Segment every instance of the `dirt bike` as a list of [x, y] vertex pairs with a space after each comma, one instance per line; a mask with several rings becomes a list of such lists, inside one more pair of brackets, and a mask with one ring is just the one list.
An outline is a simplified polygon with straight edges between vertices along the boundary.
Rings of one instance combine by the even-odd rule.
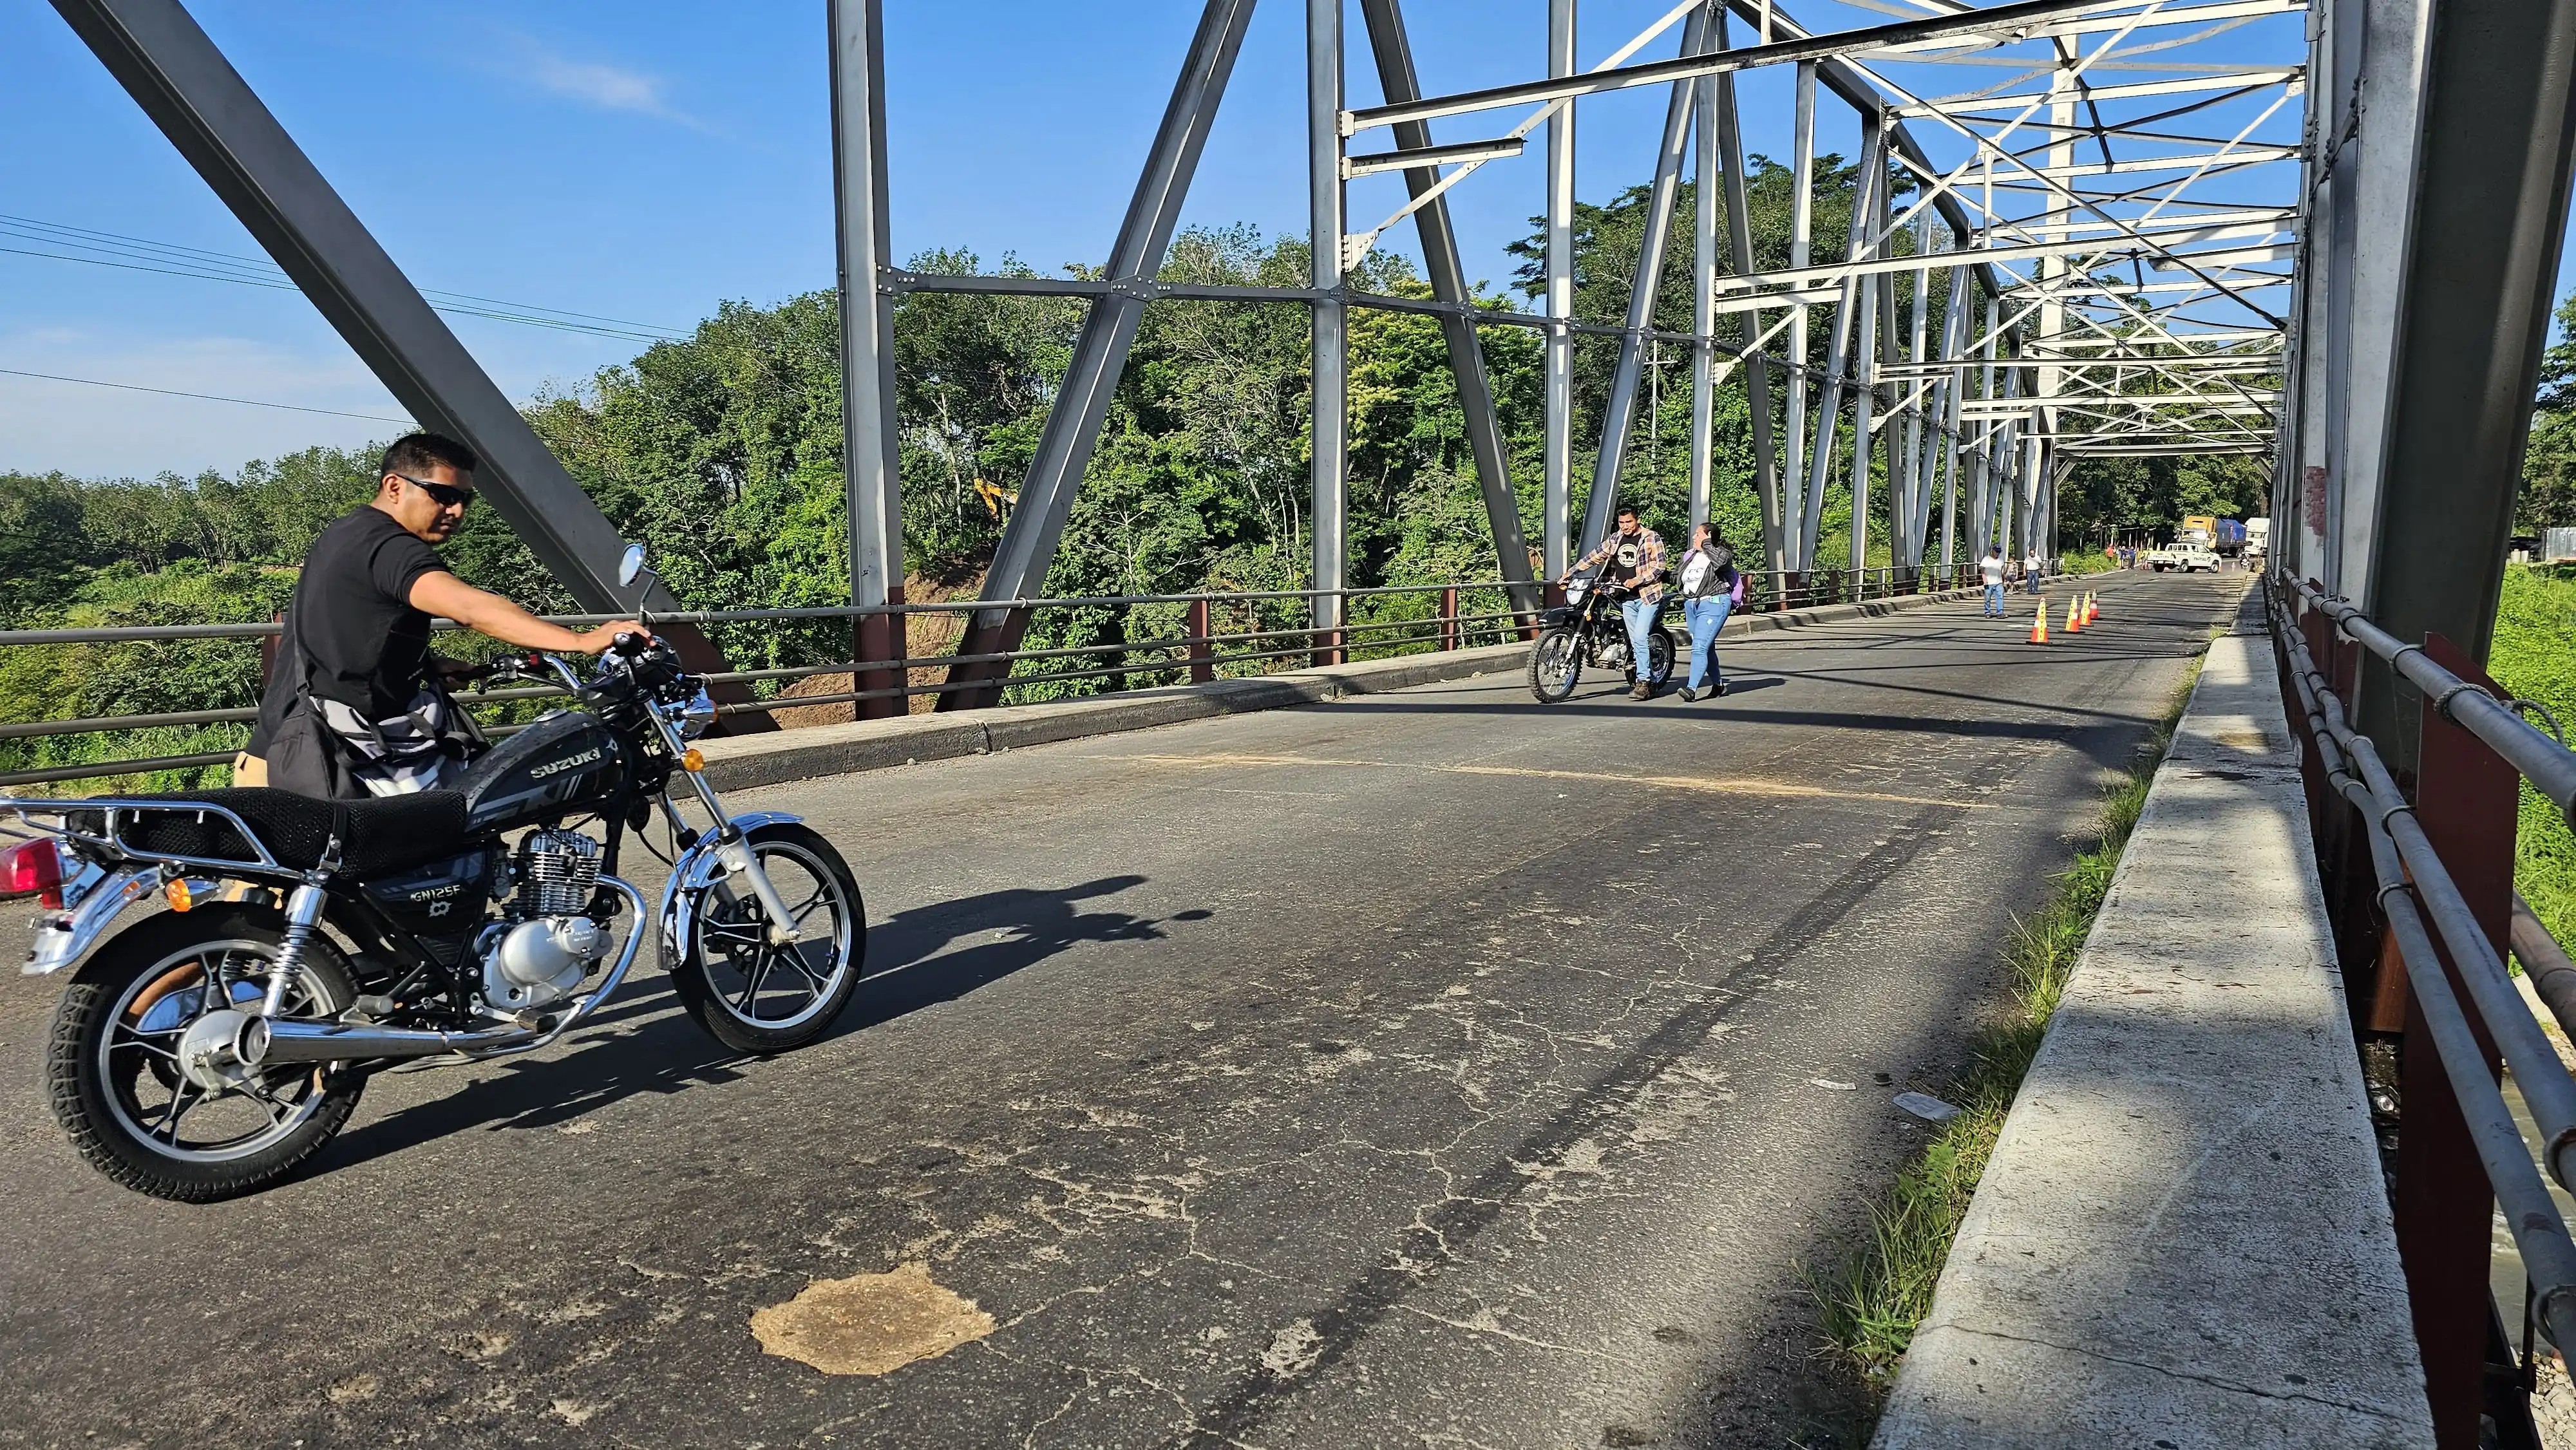
[[[1623, 670], [1631, 681], [1638, 677], [1620, 604], [1636, 593], [1625, 586], [1601, 580], [1597, 571], [1568, 580], [1565, 605], [1545, 610], [1540, 617], [1542, 631], [1529, 660], [1529, 685], [1540, 703], [1559, 703], [1572, 694], [1587, 661], [1598, 668]], [[1668, 590], [1647, 633], [1648, 659], [1644, 678], [1657, 690], [1670, 681], [1676, 654], [1674, 642], [1662, 623], [1671, 596]]]
[[[51, 1023], [45, 1068], [53, 1111], [82, 1157], [116, 1183], [158, 1197], [197, 1203], [258, 1191], [288, 1176], [346, 1124], [371, 1074], [411, 1062], [459, 1064], [542, 1049], [582, 1024], [619, 988], [649, 933], [684, 1010], [721, 1043], [745, 1054], [783, 1052], [822, 1037], [854, 995], [864, 963], [865, 916], [857, 882], [832, 844], [790, 814], [729, 814], [704, 777], [696, 739], [716, 718], [708, 693], [665, 643], [623, 634], [586, 679], [563, 659], [536, 654], [500, 667], [496, 680], [554, 678], [578, 700], [502, 738], [449, 788], [354, 800], [321, 800], [267, 787], [77, 799], [0, 798], [0, 813], [37, 832], [0, 852], [0, 896], [39, 899], [29, 975], [76, 968]], [[670, 836], [672, 871], [655, 907], [615, 871], [628, 833], [647, 844], [657, 814]], [[630, 548], [619, 578], [630, 585], [644, 569], [640, 548]], [[114, 932], [108, 929], [144, 903], [164, 906]], [[693, 800], [708, 824], [691, 826], [680, 801]]]

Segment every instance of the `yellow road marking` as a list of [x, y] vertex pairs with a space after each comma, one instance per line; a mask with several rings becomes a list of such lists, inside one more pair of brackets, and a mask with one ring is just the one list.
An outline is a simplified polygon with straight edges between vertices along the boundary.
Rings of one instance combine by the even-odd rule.
[[1563, 770], [1468, 764], [1444, 764], [1304, 756], [1221, 753], [1198, 755], [1124, 754], [1096, 757], [1101, 759], [1190, 767], [1330, 767], [1396, 769], [1483, 776], [1518, 777], [1596, 784], [1647, 786], [1698, 793], [1829, 799], [1994, 810], [1994, 803], [1868, 791], [1852, 791], [1759, 778], [1714, 778]]

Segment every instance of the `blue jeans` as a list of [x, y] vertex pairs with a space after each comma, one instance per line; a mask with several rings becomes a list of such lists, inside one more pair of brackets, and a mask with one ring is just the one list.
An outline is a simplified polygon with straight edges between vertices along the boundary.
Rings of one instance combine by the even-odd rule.
[[1630, 644], [1632, 668], [1639, 682], [1648, 682], [1651, 677], [1651, 657], [1648, 646], [1649, 634], [1659, 613], [1660, 602], [1631, 598], [1621, 602], [1620, 608]]
[[1733, 606], [1731, 594], [1721, 594], [1706, 598], [1692, 598], [1684, 600], [1684, 613], [1691, 642], [1691, 656], [1686, 688], [1693, 691], [1700, 689], [1705, 678], [1723, 684], [1722, 673], [1714, 652], [1715, 641]]
[[2001, 617], [2005, 612], [2005, 589], [2003, 583], [1997, 582], [1984, 585], [1984, 609], [1986, 613]]

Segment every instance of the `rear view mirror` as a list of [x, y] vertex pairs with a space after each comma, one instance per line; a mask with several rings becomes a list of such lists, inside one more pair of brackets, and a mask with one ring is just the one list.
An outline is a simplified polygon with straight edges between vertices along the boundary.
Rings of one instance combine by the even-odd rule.
[[617, 581], [620, 587], [632, 586], [645, 569], [647, 554], [645, 546], [639, 543], [627, 545], [622, 555], [617, 574]]

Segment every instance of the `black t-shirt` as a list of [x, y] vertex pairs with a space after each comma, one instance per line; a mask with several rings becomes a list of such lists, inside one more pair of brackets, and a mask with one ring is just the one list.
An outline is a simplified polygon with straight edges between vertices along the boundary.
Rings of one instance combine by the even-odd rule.
[[1623, 585], [1635, 575], [1643, 558], [1643, 539], [1642, 532], [1635, 534], [1615, 533], [1611, 541], [1613, 553], [1609, 562], [1612, 580]]
[[408, 603], [410, 589], [423, 575], [448, 569], [433, 549], [380, 510], [365, 506], [327, 526], [307, 556], [288, 609], [285, 630], [262, 713], [259, 745], [276, 728], [304, 677], [296, 645], [312, 660], [311, 684], [314, 695], [348, 704], [373, 721], [400, 715], [424, 683], [431, 617]]

